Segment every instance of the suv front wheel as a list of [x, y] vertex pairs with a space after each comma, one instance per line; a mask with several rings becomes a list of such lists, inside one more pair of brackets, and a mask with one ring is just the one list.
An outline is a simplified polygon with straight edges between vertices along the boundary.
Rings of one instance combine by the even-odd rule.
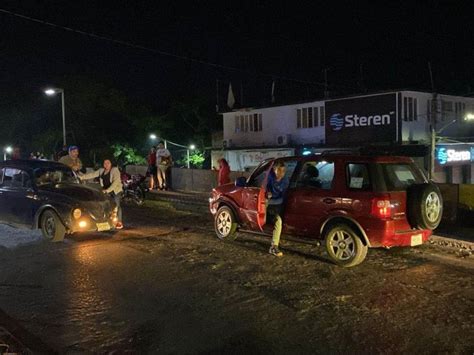
[[353, 229], [346, 224], [341, 223], [330, 226], [325, 233], [325, 239], [326, 249], [329, 256], [334, 263], [340, 266], [347, 267], [352, 267], [361, 263], [366, 258], [368, 247], [362, 243], [361, 239]]
[[217, 237], [222, 240], [229, 239], [235, 239], [238, 225], [234, 214], [232, 210], [226, 206], [222, 206], [217, 212], [215, 216], [214, 226]]

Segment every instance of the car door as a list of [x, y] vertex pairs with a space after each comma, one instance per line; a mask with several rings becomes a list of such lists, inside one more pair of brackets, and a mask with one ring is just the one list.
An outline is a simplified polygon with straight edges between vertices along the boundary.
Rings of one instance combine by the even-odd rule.
[[253, 230], [262, 230], [265, 223], [266, 207], [266, 191], [265, 187], [269, 172], [273, 164], [273, 160], [264, 162], [254, 170], [242, 192], [242, 198], [241, 215], [242, 219], [247, 226]]
[[29, 226], [33, 225], [35, 196], [36, 196], [33, 190], [31, 177], [29, 173], [20, 169], [6, 167], [3, 171], [3, 179], [0, 191], [1, 191], [2, 205], [3, 205], [1, 213], [3, 217], [3, 221], [9, 224], [16, 225]]
[[318, 236], [322, 223], [328, 218], [332, 210], [336, 209], [340, 206], [341, 198], [336, 191], [335, 177], [336, 167], [335, 161], [315, 158], [314, 160], [306, 160], [301, 162], [298, 168], [294, 183], [290, 188], [288, 195], [284, 220], [287, 230], [293, 234], [309, 237], [314, 237]]

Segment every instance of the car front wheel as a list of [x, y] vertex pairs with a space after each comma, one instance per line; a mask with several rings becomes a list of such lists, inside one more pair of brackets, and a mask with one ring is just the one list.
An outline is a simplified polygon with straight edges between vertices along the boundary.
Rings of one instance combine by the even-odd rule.
[[236, 219], [232, 210], [226, 206], [222, 206], [217, 212], [215, 216], [214, 226], [217, 237], [222, 240], [229, 239], [235, 239], [238, 223], [237, 225]]
[[66, 230], [64, 226], [58, 216], [54, 211], [50, 210], [46, 210], [41, 216], [40, 227], [44, 238], [49, 241], [56, 242], [63, 241], [66, 233]]
[[326, 250], [331, 260], [337, 265], [345, 267], [353, 267], [363, 262], [367, 254], [368, 246], [364, 245], [359, 237], [351, 227], [345, 224], [335, 224], [328, 229], [325, 235]]

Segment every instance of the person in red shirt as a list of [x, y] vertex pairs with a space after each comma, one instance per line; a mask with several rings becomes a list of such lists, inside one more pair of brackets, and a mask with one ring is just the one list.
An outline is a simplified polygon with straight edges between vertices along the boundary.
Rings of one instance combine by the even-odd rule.
[[147, 158], [148, 168], [148, 172], [150, 176], [150, 181], [149, 185], [151, 191], [155, 188], [157, 176], [156, 155], [156, 148], [154, 145], [150, 150], [150, 152]]
[[218, 181], [218, 186], [230, 183], [230, 167], [227, 161], [223, 158], [218, 160], [218, 164], [219, 162]]

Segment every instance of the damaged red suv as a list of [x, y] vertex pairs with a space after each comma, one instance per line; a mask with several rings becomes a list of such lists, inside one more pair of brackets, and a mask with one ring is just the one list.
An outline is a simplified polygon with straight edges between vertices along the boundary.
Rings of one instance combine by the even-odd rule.
[[[314, 238], [323, 240], [328, 254], [332, 261], [341, 266], [350, 267], [361, 263], [366, 257], [368, 248], [378, 247], [413, 246], [419, 245], [426, 241], [441, 221], [443, 205], [439, 188], [428, 180], [421, 169], [415, 165], [412, 159], [405, 157], [383, 156], [364, 156], [345, 154], [328, 154], [312, 156], [279, 158], [286, 164], [286, 173], [290, 183], [286, 197], [283, 221], [283, 233], [303, 238]], [[263, 162], [256, 168], [248, 179], [242, 177], [237, 179], [235, 184], [227, 184], [214, 189], [210, 201], [210, 210], [215, 220], [215, 232], [220, 239], [229, 239], [235, 236], [238, 229], [271, 234], [271, 226], [265, 225], [266, 184], [269, 172], [277, 159], [271, 159]]]

